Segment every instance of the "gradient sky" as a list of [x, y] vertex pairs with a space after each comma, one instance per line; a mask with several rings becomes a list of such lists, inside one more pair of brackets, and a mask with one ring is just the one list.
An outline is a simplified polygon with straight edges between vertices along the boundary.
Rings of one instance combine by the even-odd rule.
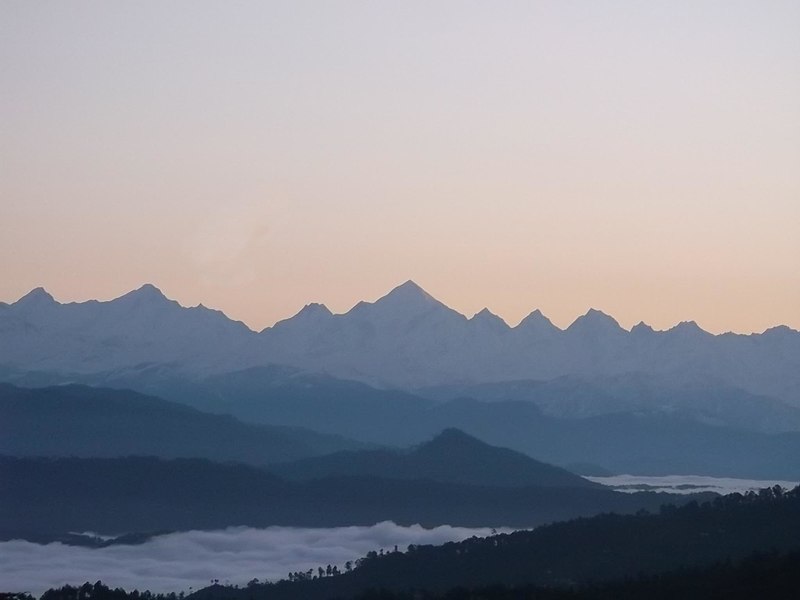
[[441, 300], [468, 316], [486, 306], [513, 324], [537, 307], [563, 327], [591, 306], [612, 314], [627, 328], [641, 319], [660, 329], [691, 318], [710, 331], [756, 332], [781, 322], [800, 329], [800, 3], [795, 1], [421, 2], [105, 2], [2, 1], [0, 14], [0, 300], [12, 301], [41, 284], [62, 301], [114, 298], [149, 281], [186, 306], [204, 302], [259, 330], [317, 300], [340, 313], [361, 299], [372, 300], [411, 278]]

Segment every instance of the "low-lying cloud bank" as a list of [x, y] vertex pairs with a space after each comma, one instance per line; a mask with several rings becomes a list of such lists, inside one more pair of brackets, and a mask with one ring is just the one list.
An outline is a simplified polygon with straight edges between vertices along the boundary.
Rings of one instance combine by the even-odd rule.
[[665, 492], [677, 494], [689, 494], [703, 492], [712, 492], [722, 494], [743, 493], [777, 485], [787, 489], [793, 489], [799, 482], [776, 480], [757, 480], [688, 475], [654, 476], [626, 475], [617, 475], [606, 477], [585, 477], [590, 480], [613, 488], [618, 491], [632, 493], [642, 491], [648, 491]]
[[346, 561], [354, 560], [373, 550], [398, 548], [404, 551], [409, 544], [438, 544], [491, 534], [491, 529], [442, 526], [427, 530], [420, 526], [402, 527], [389, 521], [370, 526], [315, 529], [280, 527], [261, 529], [238, 527], [215, 531], [195, 531], [158, 536], [143, 544], [92, 549], [53, 543], [45, 545], [16, 540], [0, 543], [0, 592], [27, 591], [37, 596], [49, 588], [102, 580], [108, 586], [162, 592], [196, 590], [209, 584], [212, 579], [241, 585], [255, 578], [263, 581], [283, 578], [291, 571], [302, 571], [330, 564], [342, 567]]

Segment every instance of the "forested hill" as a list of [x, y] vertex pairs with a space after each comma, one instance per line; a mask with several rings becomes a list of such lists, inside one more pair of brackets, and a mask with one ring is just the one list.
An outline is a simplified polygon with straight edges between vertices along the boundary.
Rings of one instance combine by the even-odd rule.
[[[643, 600], [707, 600], [711, 598], [723, 598], [727, 600], [750, 600], [761, 598], [794, 600], [800, 587], [800, 550], [785, 554], [778, 553], [756, 554], [740, 562], [727, 561], [690, 569], [681, 569], [661, 574], [566, 588], [534, 586], [510, 586], [498, 584], [476, 588], [459, 587], [443, 592], [420, 590], [409, 592], [393, 592], [381, 589], [372, 589], [356, 595], [352, 600]], [[181, 600], [184, 595], [173, 592], [167, 594], [111, 589], [99, 581], [93, 584], [87, 582], [79, 587], [70, 585], [48, 590], [41, 596], [40, 600], [77, 600], [90, 598], [94, 600]], [[216, 586], [203, 592], [203, 597], [224, 599], [230, 596], [230, 588]], [[236, 594], [250, 599], [263, 595], [258, 588], [257, 579], [248, 584], [247, 591], [253, 594]], [[34, 600], [29, 594], [0, 594], [2, 600]]]
[[790, 552], [800, 550], [800, 491], [799, 487], [790, 492], [763, 490], [760, 494], [730, 495], [699, 505], [693, 502], [679, 508], [666, 506], [657, 514], [603, 515], [544, 526], [538, 529], [436, 546], [409, 547], [407, 552], [372, 553], [360, 561], [352, 572], [314, 579], [304, 574], [293, 574], [292, 581], [252, 586], [244, 590], [215, 587], [197, 592], [193, 597], [197, 600], [216, 598], [281, 600], [341, 598], [352, 597], [374, 587], [399, 592], [415, 589], [439, 592], [457, 587], [470, 588], [495, 584], [510, 586], [533, 585], [563, 587], [656, 574], [676, 569], [701, 567], [717, 562], [742, 559], [756, 552]]

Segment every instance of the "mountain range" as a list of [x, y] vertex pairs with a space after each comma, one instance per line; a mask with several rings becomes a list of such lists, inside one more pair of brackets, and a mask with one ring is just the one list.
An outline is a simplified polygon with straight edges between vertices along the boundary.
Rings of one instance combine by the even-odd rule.
[[[189, 382], [166, 369], [154, 367], [136, 377], [110, 382], [106, 377], [90, 386], [73, 384], [42, 387], [42, 379], [24, 379], [27, 388], [0, 385], [0, 452], [21, 456], [62, 456], [109, 457], [143, 454], [166, 458], [195, 456], [215, 460], [231, 460], [260, 465], [349, 450], [414, 447], [452, 427], [488, 443], [511, 449], [541, 461], [565, 467], [581, 463], [583, 469], [650, 475], [688, 474], [800, 481], [800, 432], [768, 433], [707, 424], [681, 415], [617, 413], [574, 418], [548, 416], [533, 402], [521, 400], [484, 401], [468, 398], [436, 401], [405, 392], [372, 388], [366, 384], [301, 372], [287, 367], [260, 367]], [[362, 474], [375, 474], [376, 464], [390, 472], [407, 469], [410, 456], [374, 460], [381, 457], [367, 452], [341, 471], [340, 458], [321, 458], [309, 472], [347, 475], [357, 464], [366, 469]], [[147, 392], [144, 396], [127, 388]], [[298, 465], [299, 473], [309, 465]], [[438, 471], [447, 472], [446, 463]]]
[[781, 325], [759, 334], [709, 334], [692, 322], [683, 322], [666, 331], [656, 331], [642, 323], [626, 331], [610, 316], [592, 309], [562, 331], [536, 310], [514, 328], [486, 309], [469, 319], [438, 301], [410, 280], [374, 302], [360, 302], [345, 314], [334, 314], [322, 304], [309, 304], [294, 316], [258, 333], [203, 305], [187, 308], [167, 298], [153, 285], [146, 285], [115, 300], [61, 304], [40, 287], [11, 304], [0, 303], [0, 365], [15, 371], [84, 374], [133, 370], [145, 364], [168, 365], [193, 376], [205, 376], [270, 364], [290, 366], [387, 389], [411, 389], [448, 385], [468, 385], [525, 380], [550, 380], [565, 376], [594, 379], [639, 374], [681, 385], [729, 388], [800, 407], [800, 332]]
[[[310, 304], [296, 315], [258, 333], [202, 305], [188, 309], [167, 298], [150, 284], [114, 300], [61, 304], [40, 287], [13, 304], [0, 304], [0, 380], [26, 387], [77, 384], [134, 391], [218, 415], [231, 415], [239, 422], [158, 405], [164, 415], [162, 431], [149, 431], [146, 418], [136, 422], [174, 450], [163, 457], [193, 456], [251, 462], [253, 454], [289, 461], [321, 453], [309, 449], [325, 447], [330, 452], [358, 448], [357, 444], [408, 446], [421, 443], [446, 428], [458, 428], [489, 443], [502, 445], [553, 464], [652, 475], [677, 473], [794, 479], [800, 477], [795, 456], [800, 450], [800, 333], [783, 326], [752, 335], [712, 335], [687, 322], [661, 333], [641, 324], [626, 332], [613, 318], [593, 309], [562, 331], [536, 310], [513, 329], [486, 309], [469, 319], [433, 298], [413, 282], [406, 282], [375, 302], [361, 302], [344, 314], [333, 314], [321, 304]], [[83, 403], [73, 405], [74, 414], [58, 413], [57, 404], [43, 405], [42, 423], [35, 423], [35, 411], [15, 407], [17, 418], [26, 413], [31, 432], [66, 419], [89, 426], [118, 404], [100, 405], [114, 395], [82, 393]], [[242, 440], [258, 439], [239, 456], [231, 449], [206, 453], [196, 441], [264, 425], [273, 427], [269, 436], [248, 429]], [[122, 427], [119, 437], [112, 427], [104, 431], [109, 448], [137, 447]], [[75, 435], [64, 444], [80, 456], [94, 456], [87, 440]], [[63, 437], [34, 435], [27, 438], [32, 449]], [[125, 410], [143, 403], [133, 395]], [[215, 431], [211, 437], [188, 432]]]

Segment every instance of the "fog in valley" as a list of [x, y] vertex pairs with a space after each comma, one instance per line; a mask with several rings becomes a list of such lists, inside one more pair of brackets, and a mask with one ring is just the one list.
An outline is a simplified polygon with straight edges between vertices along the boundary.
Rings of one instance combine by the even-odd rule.
[[255, 577], [262, 581], [285, 578], [290, 571], [305, 571], [336, 564], [342, 570], [347, 561], [354, 561], [372, 551], [406, 550], [409, 545], [438, 544], [491, 534], [490, 528], [473, 529], [444, 526], [428, 529], [419, 526], [403, 527], [385, 521], [371, 527], [311, 528], [272, 527], [265, 529], [238, 527], [215, 531], [194, 531], [158, 536], [141, 545], [118, 545], [96, 549], [53, 543], [45, 545], [18, 540], [0, 543], [0, 578], [4, 590], [25, 591], [38, 595], [52, 587], [101, 580], [111, 587], [167, 592], [197, 590], [216, 578], [222, 583], [244, 585]]

